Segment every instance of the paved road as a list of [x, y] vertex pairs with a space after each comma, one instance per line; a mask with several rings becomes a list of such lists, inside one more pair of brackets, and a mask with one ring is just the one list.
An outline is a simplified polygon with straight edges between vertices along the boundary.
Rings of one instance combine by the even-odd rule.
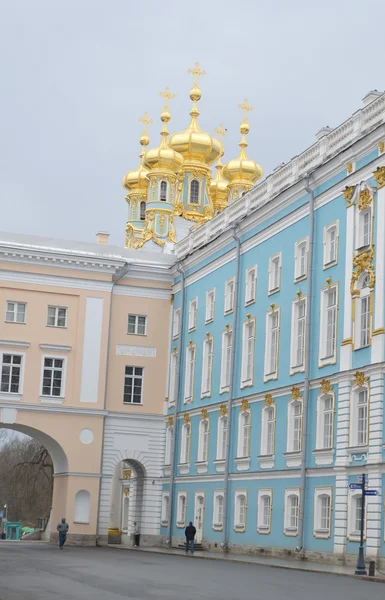
[[63, 552], [49, 545], [28, 543], [11, 544], [2, 542], [0, 546], [0, 600], [216, 600], [325, 600], [325, 597], [358, 600], [369, 596], [371, 600], [384, 600], [385, 584], [361, 581], [342, 576], [315, 574], [251, 565], [197, 559], [193, 557], [178, 557], [112, 549], [90, 548], [65, 548]]

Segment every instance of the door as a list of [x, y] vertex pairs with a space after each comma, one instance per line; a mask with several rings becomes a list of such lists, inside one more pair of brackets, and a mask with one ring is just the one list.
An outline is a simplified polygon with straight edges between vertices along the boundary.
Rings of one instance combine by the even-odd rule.
[[196, 536], [195, 540], [197, 543], [201, 543], [203, 539], [204, 517], [204, 507], [205, 509], [204, 495], [201, 493], [197, 493], [195, 497], [195, 518]]

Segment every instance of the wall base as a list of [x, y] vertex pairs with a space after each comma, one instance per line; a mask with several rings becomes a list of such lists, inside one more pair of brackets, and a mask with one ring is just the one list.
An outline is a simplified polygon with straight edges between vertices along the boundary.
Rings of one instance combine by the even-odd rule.
[[[83, 546], [92, 547], [96, 546], [96, 535], [78, 534], [73, 534], [69, 533], [67, 536], [66, 545], [71, 546]], [[57, 532], [52, 532], [50, 536], [50, 543], [57, 545], [59, 544], [59, 538]]]

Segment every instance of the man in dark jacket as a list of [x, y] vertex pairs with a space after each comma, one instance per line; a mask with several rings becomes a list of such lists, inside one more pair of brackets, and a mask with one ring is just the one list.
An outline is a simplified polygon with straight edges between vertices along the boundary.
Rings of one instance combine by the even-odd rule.
[[194, 540], [196, 533], [196, 528], [194, 527], [192, 522], [190, 521], [188, 526], [185, 528], [186, 546], [186, 555], [187, 555], [189, 548], [190, 543], [191, 545], [191, 554], [195, 553], [194, 552]]
[[63, 517], [61, 521], [57, 526], [57, 530], [59, 533], [59, 548], [62, 550], [66, 541], [67, 533], [69, 529], [68, 523], [67, 523], [65, 518]]

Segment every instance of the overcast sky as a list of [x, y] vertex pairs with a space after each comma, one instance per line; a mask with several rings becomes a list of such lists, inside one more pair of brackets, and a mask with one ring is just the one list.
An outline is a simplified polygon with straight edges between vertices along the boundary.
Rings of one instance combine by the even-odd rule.
[[155, 122], [150, 127], [150, 147], [159, 143], [161, 100], [159, 93], [167, 84], [177, 96], [170, 104], [172, 132], [188, 127], [192, 77], [186, 73], [198, 61], [207, 74], [201, 80], [202, 98], [199, 104], [201, 128], [211, 132], [221, 121], [229, 132], [224, 140], [226, 160], [238, 154], [240, 112], [237, 107], [246, 96], [254, 108], [250, 117], [249, 156], [261, 164], [268, 175], [280, 162], [287, 161], [313, 143], [321, 126], [336, 126], [362, 106], [361, 98], [371, 89], [385, 90], [384, 0], [220, 0], [136, 0], [0, 0], [0, 176], [1, 230], [92, 241], [98, 229], [110, 231], [112, 243], [123, 244], [127, 210], [120, 178], [138, 165], [140, 125], [138, 119], [146, 110]]

